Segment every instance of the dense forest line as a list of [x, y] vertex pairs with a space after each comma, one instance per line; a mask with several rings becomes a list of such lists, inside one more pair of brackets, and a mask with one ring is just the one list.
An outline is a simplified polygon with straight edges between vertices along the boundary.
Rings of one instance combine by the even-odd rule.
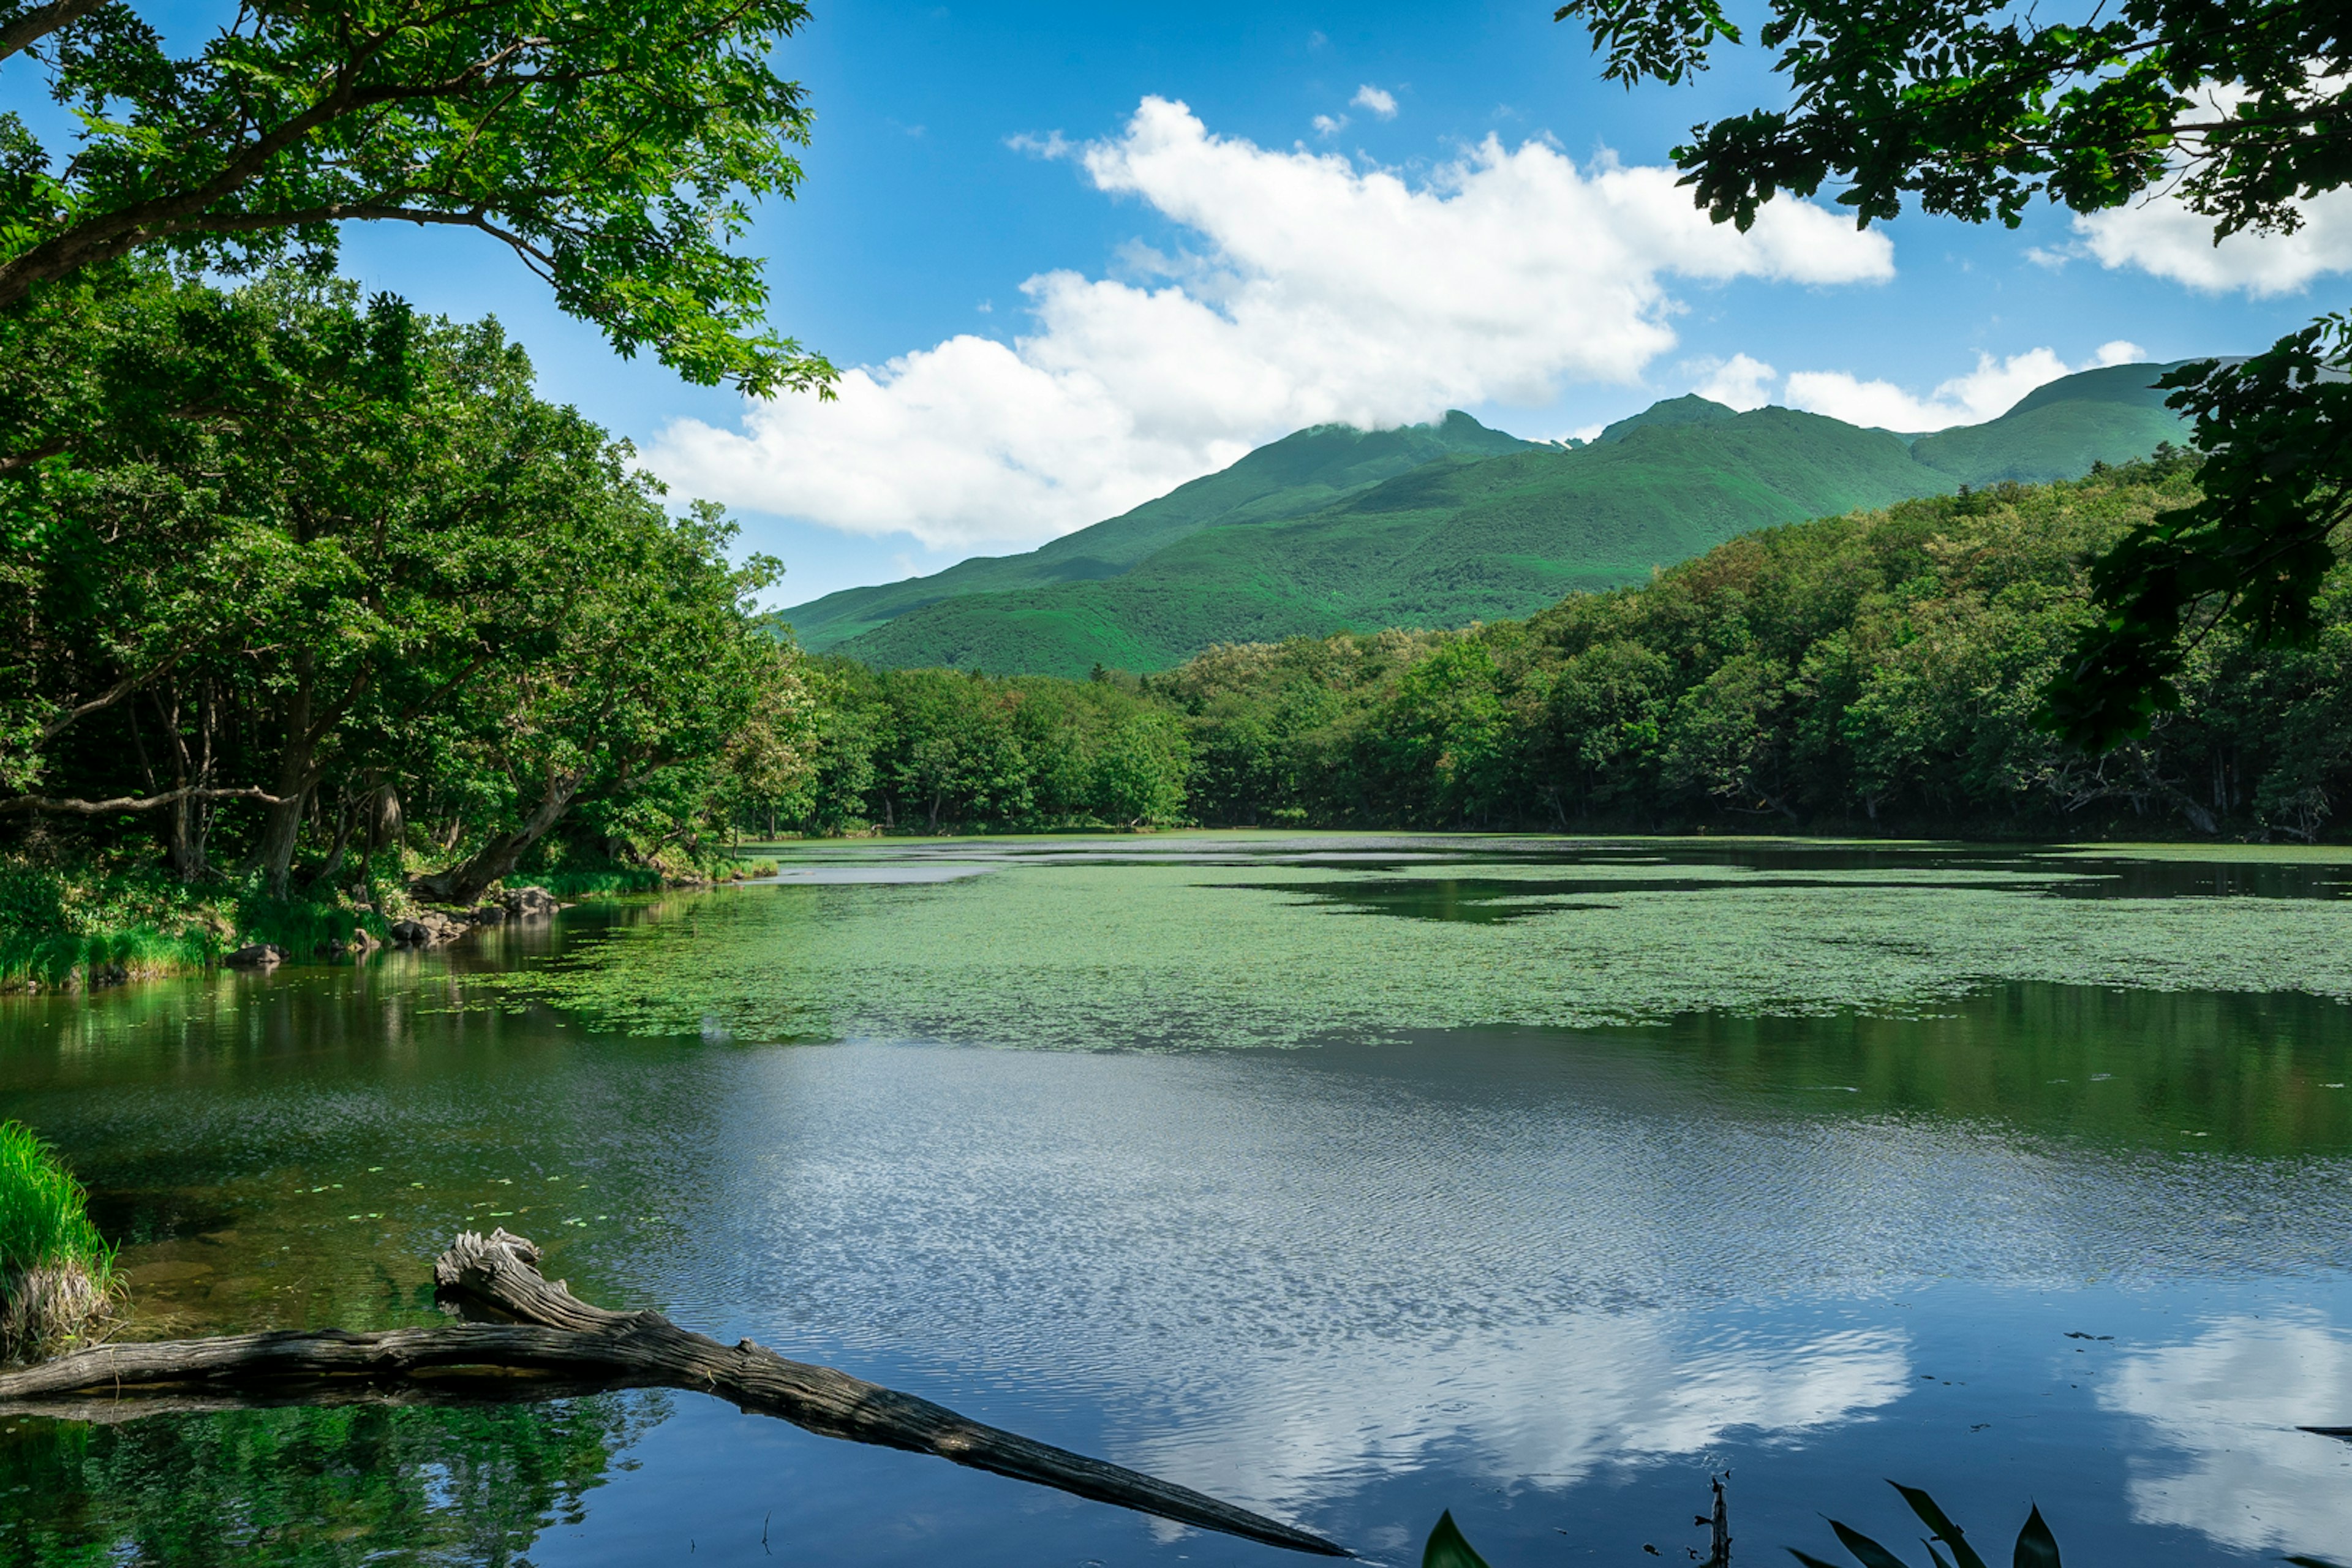
[[[2045, 690], [2088, 615], [2088, 563], [2135, 524], [2196, 499], [2193, 464], [2173, 453], [2049, 487], [2004, 486], [1750, 533], [1624, 591], [1572, 596], [1537, 616], [1452, 631], [1397, 631], [1213, 648], [1174, 669], [1140, 678], [1100, 670], [1091, 683], [927, 671], [881, 673], [813, 660], [821, 714], [815, 766], [780, 820], [799, 831], [1027, 830], [1095, 823], [1642, 830], [1714, 829], [2317, 837], [2352, 782], [2352, 597], [2340, 570], [2322, 599], [2325, 629], [2312, 647], [2259, 649], [2231, 626], [2208, 626], [2189, 654], [2178, 710], [2159, 714], [2147, 737], [2098, 757], [2066, 745], [2034, 721]], [[1098, 769], [1121, 780], [1113, 795], [1091, 798], [1078, 783]]]

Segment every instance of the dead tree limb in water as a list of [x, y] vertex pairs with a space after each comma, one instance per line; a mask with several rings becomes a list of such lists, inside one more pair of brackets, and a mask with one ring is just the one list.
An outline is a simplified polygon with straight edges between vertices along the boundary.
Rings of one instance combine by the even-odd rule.
[[0, 1374], [0, 1408], [89, 1411], [95, 1394], [131, 1395], [148, 1389], [179, 1408], [223, 1398], [261, 1384], [367, 1383], [456, 1393], [489, 1376], [582, 1384], [658, 1386], [710, 1394], [824, 1435], [918, 1452], [1199, 1527], [1302, 1552], [1345, 1557], [1353, 1553], [1316, 1535], [1177, 1485], [971, 1421], [944, 1407], [822, 1366], [785, 1359], [747, 1339], [731, 1347], [679, 1328], [658, 1311], [616, 1312], [586, 1304], [540, 1274], [537, 1247], [499, 1228], [487, 1237], [463, 1233], [436, 1264], [436, 1280], [445, 1299], [504, 1320], [355, 1333], [338, 1330], [275, 1331], [195, 1341], [110, 1344]]

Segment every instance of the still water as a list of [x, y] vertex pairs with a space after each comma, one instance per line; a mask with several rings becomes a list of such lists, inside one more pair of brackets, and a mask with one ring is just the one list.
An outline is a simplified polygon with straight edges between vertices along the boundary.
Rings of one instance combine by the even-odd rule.
[[[554, 928], [487, 934], [439, 952], [0, 1003], [0, 1104], [67, 1151], [131, 1272], [138, 1334], [430, 1321], [429, 1260], [456, 1228], [499, 1224], [540, 1240], [579, 1294], [819, 1361], [1295, 1521], [1381, 1563], [1411, 1563], [1442, 1508], [1495, 1564], [1688, 1562], [1710, 1475], [1726, 1473], [1741, 1561], [1837, 1551], [1821, 1515], [1912, 1542], [1886, 1477], [1926, 1487], [1990, 1546], [2040, 1504], [2073, 1566], [2352, 1557], [2352, 1447], [2295, 1429], [2352, 1419], [2352, 859], [2325, 851], [2038, 850], [1753, 842], [1178, 835], [793, 847], [775, 884], [570, 910]], [[0, 1428], [0, 1563], [1274, 1564], [1288, 1556], [921, 1458], [835, 1442], [688, 1394], [623, 1393], [506, 1408], [273, 1410], [105, 1421], [17, 1420]]]

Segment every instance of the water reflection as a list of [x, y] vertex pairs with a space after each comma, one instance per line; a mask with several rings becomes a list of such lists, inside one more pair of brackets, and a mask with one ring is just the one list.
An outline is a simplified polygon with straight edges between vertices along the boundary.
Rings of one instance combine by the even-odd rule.
[[600, 1395], [546, 1404], [465, 1408], [362, 1406], [265, 1409], [100, 1421], [13, 1420], [0, 1434], [0, 1495], [37, 1497], [38, 1506], [11, 1506], [0, 1519], [0, 1553], [16, 1562], [169, 1564], [175, 1568], [278, 1563], [310, 1568], [519, 1563], [545, 1529], [582, 1519], [588, 1495], [668, 1406], [661, 1395]]
[[2146, 1422], [2158, 1447], [2134, 1457], [2129, 1491], [2135, 1513], [2146, 1521], [2190, 1527], [2216, 1542], [2250, 1552], [2287, 1551], [2342, 1552], [2352, 1541], [2352, 1447], [2338, 1440], [2297, 1431], [2298, 1426], [2352, 1426], [2352, 1342], [2342, 1327], [2301, 1314], [2263, 1319], [2235, 1315], [2209, 1324], [2187, 1342], [2121, 1352], [2101, 1403]]
[[1223, 1405], [1206, 1431], [1158, 1433], [1139, 1442], [1149, 1468], [1215, 1493], [1328, 1502], [1336, 1494], [1433, 1466], [1514, 1489], [1566, 1489], [1605, 1467], [1621, 1468], [1708, 1451], [1738, 1428], [1785, 1441], [1866, 1416], [1903, 1396], [1913, 1376], [1904, 1340], [1890, 1329], [1857, 1328], [1792, 1338], [1788, 1323], [1727, 1326], [1666, 1313], [1588, 1314], [1504, 1331], [1478, 1327], [1439, 1342], [1373, 1342], [1355, 1335], [1287, 1360], [1276, 1386]]
[[[1442, 1506], [1464, 1511], [1497, 1563], [1630, 1560], [1702, 1500], [1706, 1469], [1738, 1464], [1743, 1537], [1761, 1551], [1818, 1536], [1816, 1513], [1883, 1508], [1885, 1473], [1928, 1482], [1970, 1521], [2021, 1517], [2026, 1488], [2119, 1561], [2205, 1562], [2342, 1541], [2346, 1447], [2284, 1431], [2297, 1420], [2351, 1421], [2352, 1018], [2336, 868], [1864, 847], [1482, 847], [1431, 841], [1165, 845], [1156, 864], [1118, 864], [1135, 845], [818, 847], [800, 884], [646, 900], [373, 964], [0, 1002], [0, 1114], [22, 1116], [73, 1152], [139, 1286], [140, 1332], [416, 1320], [428, 1261], [457, 1226], [503, 1223], [539, 1237], [582, 1294], [835, 1363], [1044, 1438], [1165, 1472], [1363, 1546], [1406, 1555]], [[446, 1562], [693, 1560], [896, 1563], [1274, 1562], [991, 1479], [819, 1440], [683, 1396], [664, 1419], [638, 1405], [491, 1414], [278, 1412], [3, 1434], [27, 1469], [0, 1512], [29, 1561], [220, 1559], [282, 1524], [289, 1561], [356, 1562], [373, 1549]], [[1501, 909], [1552, 898], [1550, 910], [1513, 921], [1360, 919], [1331, 890]], [[1627, 910], [1574, 910], [1569, 884], [1633, 888]], [[514, 1497], [470, 1536], [450, 1522], [491, 1487]], [[1642, 1027], [1556, 1026], [1582, 1007], [1653, 1020]], [[185, 1470], [185, 1518], [157, 1500]]]

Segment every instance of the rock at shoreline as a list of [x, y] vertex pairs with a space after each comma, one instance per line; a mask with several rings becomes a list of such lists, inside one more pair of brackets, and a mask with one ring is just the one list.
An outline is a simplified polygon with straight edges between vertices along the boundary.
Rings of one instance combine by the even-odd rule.
[[502, 900], [507, 914], [518, 920], [533, 920], [550, 918], [560, 907], [559, 902], [546, 888], [538, 886], [526, 886], [507, 890]]
[[348, 955], [362, 956], [382, 945], [372, 934], [363, 929], [355, 929], [349, 938], [334, 938], [318, 944], [314, 951], [320, 956], [338, 957]]
[[471, 912], [470, 920], [477, 925], [495, 925], [503, 923], [507, 918], [507, 910], [502, 905], [496, 903], [487, 903]]
[[393, 922], [390, 929], [393, 943], [402, 946], [430, 946], [449, 941], [463, 933], [467, 927], [463, 922], [436, 910], [422, 910], [413, 916]]
[[268, 969], [285, 962], [289, 955], [285, 948], [271, 943], [254, 943], [238, 949], [226, 955], [222, 962], [232, 967]]

